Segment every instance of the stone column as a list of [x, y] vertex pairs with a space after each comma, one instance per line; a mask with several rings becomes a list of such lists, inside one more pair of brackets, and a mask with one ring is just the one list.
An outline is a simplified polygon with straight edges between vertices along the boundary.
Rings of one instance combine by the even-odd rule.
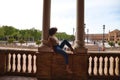
[[84, 44], [85, 44], [84, 41], [84, 35], [85, 37], [84, 28], [84, 0], [77, 0], [77, 19], [76, 32], [76, 36], [74, 48], [77, 53], [86, 53], [87, 51], [87, 49], [85, 49]]
[[50, 20], [51, 6], [51, 0], [43, 0], [43, 20], [42, 33], [42, 41], [41, 45], [38, 49], [38, 51], [50, 51], [49, 47], [45, 44], [47, 44], [48, 35], [48, 31], [50, 27]]

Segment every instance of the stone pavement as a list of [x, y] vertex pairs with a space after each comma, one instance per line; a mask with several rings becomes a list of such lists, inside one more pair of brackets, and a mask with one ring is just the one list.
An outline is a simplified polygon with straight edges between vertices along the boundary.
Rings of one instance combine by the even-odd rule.
[[37, 80], [37, 78], [33, 77], [28, 77], [16, 76], [2, 76], [1, 75], [0, 80]]

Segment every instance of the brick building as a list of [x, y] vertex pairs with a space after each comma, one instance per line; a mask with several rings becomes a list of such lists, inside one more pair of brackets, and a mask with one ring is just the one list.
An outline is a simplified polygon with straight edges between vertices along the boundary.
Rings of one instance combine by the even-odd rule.
[[109, 31], [108, 37], [108, 41], [112, 41], [116, 42], [120, 40], [120, 30], [116, 29], [114, 30], [110, 32]]
[[[112, 31], [111, 30], [108, 34], [104, 34], [104, 40], [107, 41], [112, 41], [116, 42], [120, 40], [120, 30], [116, 29]], [[86, 34], [85, 38], [86, 36], [86, 39], [88, 39], [92, 41], [102, 41], [103, 39], [103, 34]]]

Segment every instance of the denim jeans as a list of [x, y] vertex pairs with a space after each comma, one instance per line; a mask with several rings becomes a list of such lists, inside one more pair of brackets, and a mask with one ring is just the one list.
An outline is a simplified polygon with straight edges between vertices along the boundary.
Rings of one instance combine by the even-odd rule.
[[63, 48], [66, 44], [68, 47], [71, 47], [71, 45], [67, 40], [63, 40], [60, 45], [57, 45], [53, 47], [53, 48], [55, 52], [60, 54], [63, 55], [64, 59], [65, 57], [65, 63], [68, 64], [68, 55], [63, 49]]

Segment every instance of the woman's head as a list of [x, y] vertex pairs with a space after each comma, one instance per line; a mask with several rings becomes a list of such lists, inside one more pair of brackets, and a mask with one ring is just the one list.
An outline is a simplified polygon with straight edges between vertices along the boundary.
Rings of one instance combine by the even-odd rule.
[[49, 34], [50, 36], [54, 35], [57, 31], [57, 28], [55, 27], [49, 29]]

